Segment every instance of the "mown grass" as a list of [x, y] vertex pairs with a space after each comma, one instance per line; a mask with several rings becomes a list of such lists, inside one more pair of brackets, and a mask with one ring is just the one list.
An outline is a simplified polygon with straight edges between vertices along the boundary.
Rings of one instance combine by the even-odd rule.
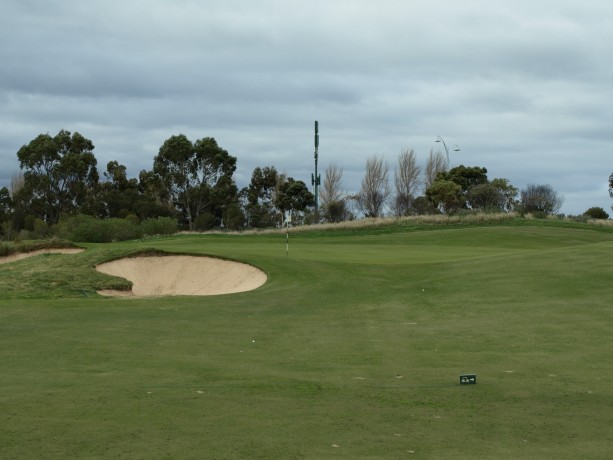
[[[535, 225], [496, 225], [402, 231], [291, 235], [288, 258], [282, 235], [189, 235], [103, 245], [88, 244], [85, 253], [36, 257], [0, 267], [0, 457], [5, 458], [522, 458], [609, 458], [612, 445], [613, 400], [611, 352], [613, 234], [584, 227], [569, 228], [539, 223]], [[81, 293], [116, 281], [93, 271], [95, 263], [146, 248], [229, 257], [256, 264], [268, 273], [270, 281], [256, 292], [201, 298], [109, 299]], [[458, 385], [458, 376], [465, 371], [477, 373], [478, 385]], [[66, 286], [49, 286], [61, 278], [68, 280]]]

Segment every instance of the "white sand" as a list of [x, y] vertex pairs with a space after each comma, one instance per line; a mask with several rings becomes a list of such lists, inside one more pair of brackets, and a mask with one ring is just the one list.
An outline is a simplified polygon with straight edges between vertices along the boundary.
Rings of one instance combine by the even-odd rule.
[[199, 295], [215, 295], [248, 291], [258, 288], [266, 282], [267, 277], [264, 272], [250, 265], [208, 257], [184, 256], [140, 256], [142, 257], [126, 258], [99, 265], [95, 268], [100, 272], [124, 278], [133, 282], [132, 292], [120, 291], [98, 291], [102, 295], [125, 296], [129, 295], [140, 296]]
[[24, 253], [20, 253], [14, 254], [4, 257], [0, 257], [0, 264], [8, 263], [13, 262], [42, 254], [73, 254], [78, 253], [83, 251], [83, 249], [77, 248], [58, 248], [54, 249], [45, 249]]

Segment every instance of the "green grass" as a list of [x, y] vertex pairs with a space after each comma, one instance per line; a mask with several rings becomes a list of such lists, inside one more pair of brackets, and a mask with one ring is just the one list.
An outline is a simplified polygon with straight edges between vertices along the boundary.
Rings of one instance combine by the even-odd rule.
[[[386, 228], [290, 234], [289, 258], [285, 254], [285, 235], [189, 235], [103, 245], [89, 244], [82, 254], [37, 256], [0, 267], [0, 458], [609, 458], [613, 445], [613, 363], [611, 359], [613, 314], [613, 233], [586, 225], [572, 226], [536, 221], [534, 225], [511, 222], [479, 226], [407, 228], [397, 225]], [[269, 282], [253, 292], [219, 296], [142, 299], [105, 299], [94, 294], [96, 288], [122, 286], [122, 281], [94, 272], [96, 263], [150, 248], [171, 252], [223, 256], [255, 264], [268, 272]], [[478, 385], [458, 385], [460, 373], [476, 372]]]

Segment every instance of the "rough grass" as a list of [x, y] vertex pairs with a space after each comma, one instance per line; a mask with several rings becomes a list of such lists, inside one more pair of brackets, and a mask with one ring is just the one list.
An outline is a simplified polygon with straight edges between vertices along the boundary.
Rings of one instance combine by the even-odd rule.
[[[613, 370], [609, 356], [613, 344], [612, 267], [613, 234], [588, 228], [569, 228], [547, 222], [528, 225], [443, 226], [422, 231], [396, 226], [384, 232], [367, 231], [295, 234], [287, 257], [282, 235], [190, 235], [104, 245], [88, 245], [88, 251], [76, 255], [37, 257], [0, 269], [0, 458], [413, 458], [609, 458], [613, 440], [610, 428], [613, 421]], [[50, 280], [75, 278], [90, 287], [102, 281], [89, 271], [98, 262], [146, 248], [230, 257], [258, 265], [269, 273], [269, 283], [254, 292], [204, 298], [112, 299], [76, 295], [44, 298]], [[460, 373], [476, 372], [478, 385], [458, 385]], [[3, 279], [13, 274], [23, 282], [8, 294]], [[44, 265], [49, 279], [41, 279], [36, 263]]]
[[0, 244], [0, 257], [8, 256], [14, 254], [32, 252], [45, 249], [76, 248], [77, 246], [71, 241], [54, 238], [49, 240], [33, 241], [28, 241], [16, 243], [8, 242], [4, 242]]
[[587, 224], [598, 226], [612, 228], [613, 226], [613, 220], [609, 219], [589, 219]]

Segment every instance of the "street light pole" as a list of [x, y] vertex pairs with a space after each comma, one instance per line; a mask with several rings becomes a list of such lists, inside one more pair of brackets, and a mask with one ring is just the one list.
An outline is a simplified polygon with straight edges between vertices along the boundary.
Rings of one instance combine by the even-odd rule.
[[[449, 149], [446, 144], [442, 137], [437, 135], [437, 140], [436, 138], [435, 142], [440, 142], [443, 144], [446, 154], [448, 165], [449, 163]], [[452, 151], [456, 152], [461, 150], [457, 144], [455, 144], [453, 149]]]

